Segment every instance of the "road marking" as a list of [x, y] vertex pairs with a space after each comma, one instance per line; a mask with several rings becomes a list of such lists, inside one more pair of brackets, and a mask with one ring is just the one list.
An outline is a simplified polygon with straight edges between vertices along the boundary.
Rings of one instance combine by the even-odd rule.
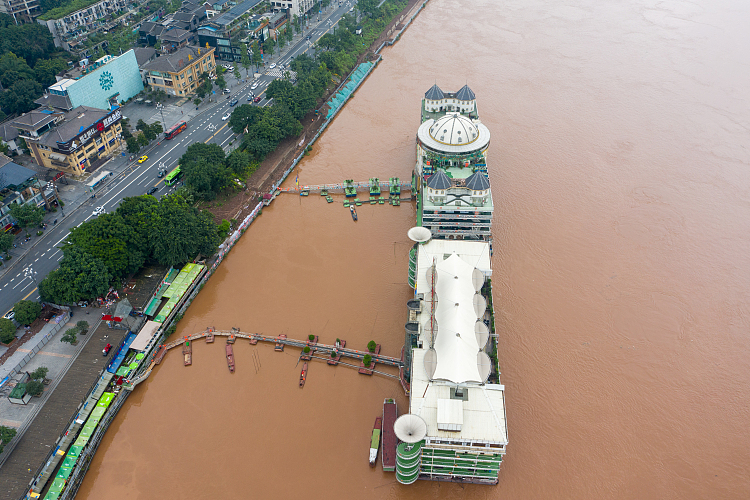
[[33, 293], [37, 290], [36, 286], [31, 292], [21, 299], [21, 300], [25, 300], [26, 299]]
[[38, 258], [37, 258], [33, 261], [36, 262], [40, 259]]
[[56, 247], [59, 244], [69, 236], [69, 234], [67, 234], [52, 246]]
[[13, 287], [13, 289], [17, 288], [19, 286], [24, 282], [22, 281], [21, 281]]

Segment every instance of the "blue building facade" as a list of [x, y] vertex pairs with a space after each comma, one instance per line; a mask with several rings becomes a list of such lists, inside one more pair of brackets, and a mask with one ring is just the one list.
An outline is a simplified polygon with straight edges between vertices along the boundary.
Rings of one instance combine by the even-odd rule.
[[68, 95], [73, 108], [83, 105], [107, 110], [131, 98], [143, 90], [143, 84], [134, 51], [132, 49], [122, 55], [102, 60], [85, 67], [79, 78], [66, 78], [49, 87], [49, 94]]

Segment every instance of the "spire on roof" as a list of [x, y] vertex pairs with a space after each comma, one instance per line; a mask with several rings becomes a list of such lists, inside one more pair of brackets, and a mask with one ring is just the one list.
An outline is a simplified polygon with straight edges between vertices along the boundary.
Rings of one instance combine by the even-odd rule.
[[486, 190], [490, 188], [490, 184], [488, 179], [481, 171], [477, 171], [467, 178], [466, 177], [465, 186], [469, 189], [476, 191], [481, 191]]
[[430, 176], [427, 181], [427, 186], [432, 189], [440, 190], [444, 190], [450, 188], [451, 184], [450, 180], [443, 170], [439, 169], [438, 168], [437, 172]]
[[425, 98], [429, 100], [440, 100], [444, 98], [444, 95], [441, 89], [435, 84], [425, 93]]
[[470, 101], [475, 100], [475, 95], [473, 91], [465, 84], [456, 94], [456, 99], [463, 101]]

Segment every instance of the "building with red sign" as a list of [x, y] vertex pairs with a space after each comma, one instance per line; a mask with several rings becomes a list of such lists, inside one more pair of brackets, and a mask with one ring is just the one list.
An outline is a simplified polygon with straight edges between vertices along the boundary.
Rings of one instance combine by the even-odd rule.
[[[38, 165], [77, 176], [93, 169], [92, 165], [98, 160], [113, 155], [122, 144], [120, 122], [122, 115], [120, 108], [105, 110], [84, 106], [80, 106], [66, 113], [36, 110], [13, 121], [13, 125], [18, 128], [20, 136], [24, 138]], [[51, 120], [39, 120], [26, 116], [34, 112], [56, 117]]]

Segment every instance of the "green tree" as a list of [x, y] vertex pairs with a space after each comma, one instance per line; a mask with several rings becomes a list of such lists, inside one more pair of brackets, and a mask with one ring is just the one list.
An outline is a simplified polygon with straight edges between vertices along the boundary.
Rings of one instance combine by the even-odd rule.
[[17, 57], [15, 53], [11, 52], [7, 52], [0, 56], [0, 83], [7, 89], [17, 82], [23, 80], [34, 80], [36, 75], [32, 69], [23, 58]]
[[372, 356], [369, 354], [365, 354], [363, 358], [363, 363], [365, 367], [370, 367], [372, 360]]
[[0, 453], [2, 453], [5, 445], [9, 443], [16, 434], [16, 430], [12, 428], [4, 426], [0, 426]]
[[133, 136], [126, 138], [127, 149], [131, 154], [135, 154], [139, 152], [141, 147], [137, 138]]
[[230, 222], [223, 218], [221, 224], [217, 227], [217, 232], [219, 236], [222, 240], [226, 238], [230, 229]]
[[262, 58], [261, 51], [260, 47], [257, 41], [253, 43], [252, 48], [252, 64], [257, 68], [259, 67], [262, 62]]
[[70, 329], [66, 330], [60, 340], [62, 342], [71, 343], [69, 344], [73, 345], [77, 344], [78, 340], [77, 335], [77, 331], [74, 327]]
[[372, 340], [368, 342], [367, 346], [368, 350], [372, 353], [374, 353], [377, 346], [376, 342]]
[[280, 55], [287, 41], [286, 38], [282, 33], [281, 35], [277, 35], [277, 43], [279, 50]]
[[236, 79], [238, 80], [241, 78], [241, 74], [238, 67], [235, 67], [233, 73]]
[[144, 147], [148, 145], [150, 141], [146, 135], [145, 133], [140, 133], [137, 138], [137, 142], [139, 146]]
[[184, 183], [197, 198], [208, 200], [213, 200], [221, 189], [225, 188], [230, 177], [223, 162], [214, 165], [203, 159], [197, 161], [189, 162], [181, 166], [181, 170], [184, 174]]
[[155, 45], [154, 43], [154, 48], [157, 52], [161, 51], [162, 45], [160, 40], [156, 40]]
[[223, 89], [227, 87], [227, 85], [226, 81], [223, 76], [224, 75], [220, 75], [216, 78], [215, 82], [219, 89]]
[[14, 305], [13, 310], [15, 314], [15, 320], [22, 325], [29, 325], [35, 321], [41, 314], [41, 305], [37, 302], [26, 300], [21, 300]]
[[38, 106], [34, 101], [42, 95], [42, 88], [40, 84], [32, 80], [19, 80], [8, 89], [0, 93], [0, 105], [7, 114], [22, 114], [32, 110]]
[[275, 41], [270, 37], [268, 37], [264, 42], [263, 47], [263, 51], [264, 55], [269, 56], [273, 56], [274, 52]]
[[17, 221], [19, 226], [26, 230], [31, 226], [38, 226], [42, 221], [45, 213], [43, 209], [35, 206], [33, 203], [19, 204], [13, 203], [10, 207], [10, 214]]
[[151, 237], [149, 241], [153, 258], [162, 265], [176, 266], [192, 260], [199, 254], [207, 256], [213, 255], [218, 247], [220, 240], [217, 233], [217, 227], [209, 213], [200, 211], [191, 205], [190, 200], [178, 192], [161, 198], [151, 212], [149, 219]]
[[6, 258], [9, 258], [9, 250], [13, 247], [13, 243], [14, 239], [13, 235], [8, 233], [2, 233], [0, 236], [0, 251], [4, 252]]
[[9, 344], [15, 337], [16, 327], [12, 321], [8, 319], [4, 318], [0, 318], [0, 342], [5, 344]]
[[55, 58], [53, 59], [39, 59], [34, 66], [34, 72], [37, 83], [38, 81], [44, 88], [48, 87], [56, 82], [55, 76], [69, 67], [65, 59]]
[[88, 332], [89, 326], [88, 322], [84, 320], [81, 320], [76, 323], [76, 328], [78, 328], [79, 332], [79, 334], [84, 334]]
[[247, 171], [250, 164], [250, 159], [247, 153], [236, 148], [226, 159], [226, 164], [230, 172], [236, 176], [243, 178], [247, 175]]
[[48, 373], [48, 368], [43, 366], [40, 366], [30, 374], [31, 379], [34, 380], [45, 380]]
[[35, 397], [39, 396], [43, 393], [44, 389], [43, 383], [36, 380], [32, 380], [26, 384], [26, 392], [31, 395]]
[[248, 52], [248, 47], [245, 43], [241, 43], [240, 46], [241, 54], [241, 58], [240, 63], [246, 72], [246, 78], [248, 78], [248, 72], [251, 65], [251, 61]]
[[69, 304], [105, 295], [108, 291], [112, 276], [106, 266], [101, 260], [94, 257], [84, 250], [74, 245], [69, 245], [63, 248], [64, 255], [59, 268], [50, 272], [47, 276], [39, 285], [40, 295], [44, 301], [62, 304]]

